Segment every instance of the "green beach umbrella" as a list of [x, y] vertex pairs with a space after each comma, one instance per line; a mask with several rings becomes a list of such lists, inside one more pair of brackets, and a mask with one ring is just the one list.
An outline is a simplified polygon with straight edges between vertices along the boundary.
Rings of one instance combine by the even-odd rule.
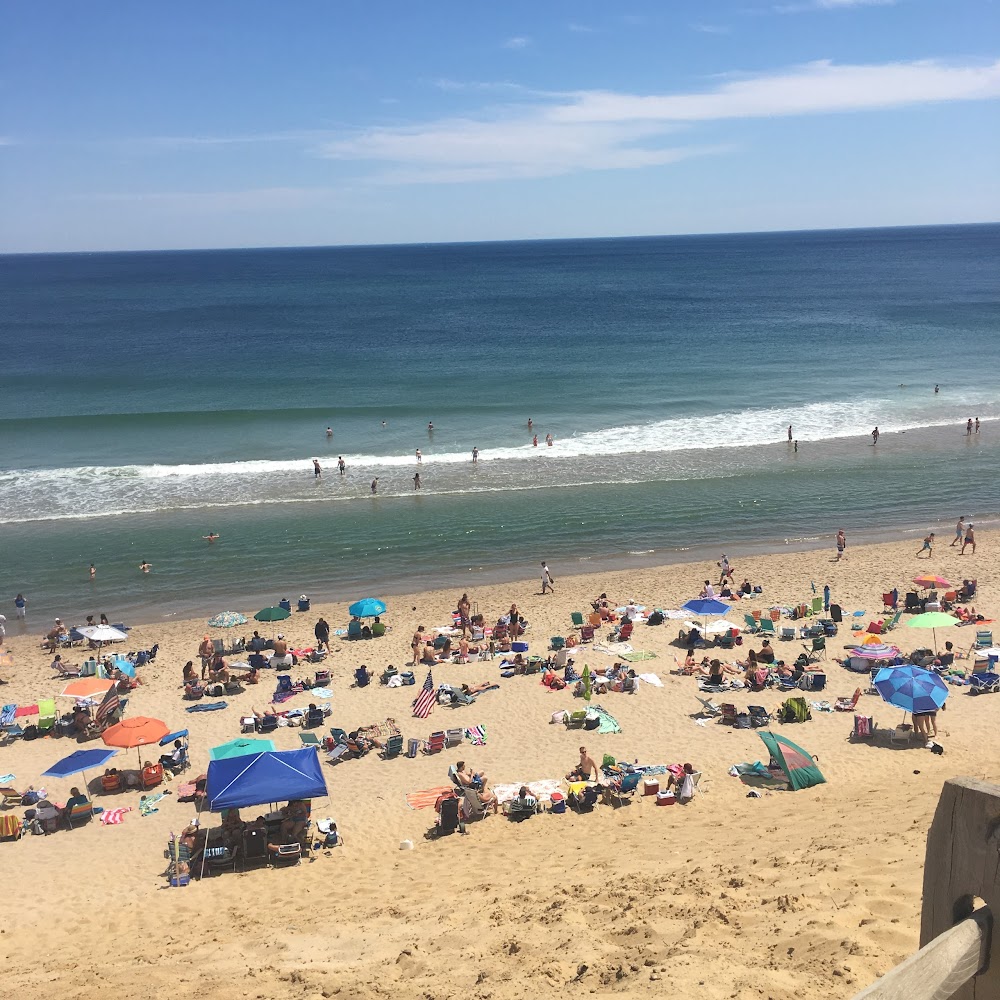
[[588, 667], [585, 663], [582, 674], [583, 690], [583, 694], [585, 701], [589, 704], [592, 692], [591, 681], [591, 674]]
[[284, 608], [273, 606], [263, 609], [254, 615], [255, 620], [263, 622], [272, 622], [286, 619], [290, 616], [290, 612]]
[[272, 740], [268, 739], [237, 738], [211, 749], [210, 760], [222, 760], [247, 755], [275, 751], [275, 746]]
[[905, 623], [907, 628], [931, 628], [935, 652], [937, 652], [936, 627], [947, 627], [960, 624], [957, 618], [942, 612], [926, 612], [915, 616]]

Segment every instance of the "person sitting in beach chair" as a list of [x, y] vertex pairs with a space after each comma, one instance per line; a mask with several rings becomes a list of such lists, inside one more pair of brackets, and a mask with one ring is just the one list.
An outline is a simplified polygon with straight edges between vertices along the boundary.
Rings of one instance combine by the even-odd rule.
[[172, 772], [182, 771], [187, 762], [187, 747], [181, 739], [174, 740], [173, 751], [160, 755], [160, 762], [162, 766]]
[[456, 783], [462, 787], [470, 787], [478, 790], [485, 788], [488, 779], [485, 774], [475, 772], [467, 766], [465, 761], [458, 761], [455, 767], [454, 776]]
[[522, 785], [516, 797], [505, 805], [505, 813], [512, 821], [521, 822], [539, 811], [539, 804], [537, 799], [531, 794], [530, 790], [526, 785]]
[[282, 819], [279, 830], [283, 843], [301, 842], [304, 834], [308, 826], [311, 813], [311, 802], [307, 800], [291, 800], [281, 810]]
[[579, 813], [592, 811], [600, 796], [600, 791], [598, 785], [588, 785], [581, 788], [571, 788], [567, 800], [570, 808]]

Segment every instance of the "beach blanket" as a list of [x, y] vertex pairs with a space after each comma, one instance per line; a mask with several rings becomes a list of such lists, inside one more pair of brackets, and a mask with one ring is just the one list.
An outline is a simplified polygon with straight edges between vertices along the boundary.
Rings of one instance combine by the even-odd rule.
[[639, 650], [621, 654], [623, 659], [629, 662], [638, 662], [657, 658], [657, 654], [651, 651]]
[[359, 736], [378, 737], [388, 737], [400, 735], [398, 725], [391, 719], [387, 719], [383, 722], [364, 727], [360, 727], [357, 732]]
[[407, 793], [405, 797], [407, 805], [414, 810], [428, 808], [432, 808], [439, 797], [443, 794], [451, 790], [455, 787], [450, 785], [448, 786], [438, 786], [424, 790]]
[[201, 703], [186, 708], [185, 710], [190, 713], [215, 711], [224, 709], [228, 707], [228, 703], [224, 701], [219, 702]]
[[590, 711], [594, 712], [599, 716], [600, 724], [597, 731], [602, 734], [617, 734], [622, 732], [621, 728], [616, 719], [608, 712], [599, 705], [591, 707]]
[[131, 811], [131, 807], [122, 807], [114, 809], [106, 810], [100, 814], [99, 818], [101, 823], [106, 826], [113, 825], [118, 825], [122, 823], [126, 813]]
[[333, 692], [331, 689], [323, 687], [319, 687], [311, 690], [309, 693], [315, 697], [325, 699], [333, 697]]
[[279, 690], [274, 693], [272, 697], [272, 704], [278, 704], [291, 699], [297, 693], [293, 691], [283, 691]]
[[481, 746], [486, 744], [487, 738], [486, 726], [483, 724], [465, 729], [464, 734], [471, 744], [477, 746]]
[[15, 718], [20, 718], [39, 714], [38, 705], [34, 704], [32, 705], [20, 706], [15, 709]]
[[8, 726], [13, 724], [16, 717], [17, 704], [6, 704], [0, 711], [0, 726]]
[[537, 779], [539, 780], [495, 785], [490, 786], [500, 804], [511, 801], [518, 797], [522, 785], [527, 785], [533, 797], [539, 800], [550, 800], [553, 792], [561, 791], [562, 782], [558, 779]]
[[599, 652], [614, 656], [623, 656], [633, 651], [633, 647], [627, 642], [620, 642], [616, 643], [606, 642], [595, 643], [591, 648]]
[[160, 792], [142, 798], [139, 807], [140, 815], [144, 817], [152, 814], [158, 812], [157, 803], [165, 797], [166, 792]]
[[653, 686], [662, 688], [664, 686], [658, 675], [650, 673], [646, 673], [642, 674], [638, 674], [638, 679]]

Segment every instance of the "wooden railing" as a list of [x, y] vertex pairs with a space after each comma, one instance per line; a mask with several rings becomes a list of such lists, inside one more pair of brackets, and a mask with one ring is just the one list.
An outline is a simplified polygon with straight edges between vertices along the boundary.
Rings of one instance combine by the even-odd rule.
[[997, 1000], [1000, 996], [1000, 956], [991, 964], [990, 953], [993, 913], [1000, 913], [1000, 786], [969, 778], [955, 778], [945, 783], [928, 836], [923, 885], [920, 950], [859, 994], [853, 1000]]

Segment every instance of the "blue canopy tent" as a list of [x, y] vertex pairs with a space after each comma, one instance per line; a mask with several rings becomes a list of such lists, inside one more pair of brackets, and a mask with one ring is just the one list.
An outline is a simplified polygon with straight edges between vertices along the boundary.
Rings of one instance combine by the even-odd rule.
[[62, 759], [54, 764], [41, 774], [45, 777], [66, 778], [79, 773], [84, 773], [85, 787], [89, 784], [87, 780], [86, 771], [93, 768], [99, 768], [117, 754], [118, 750], [102, 747], [88, 750], [79, 750]]
[[327, 796], [328, 792], [320, 766], [318, 754], [314, 746], [297, 750], [274, 751], [210, 761], [207, 773], [206, 796], [211, 812], [298, 799], [309, 799]]

